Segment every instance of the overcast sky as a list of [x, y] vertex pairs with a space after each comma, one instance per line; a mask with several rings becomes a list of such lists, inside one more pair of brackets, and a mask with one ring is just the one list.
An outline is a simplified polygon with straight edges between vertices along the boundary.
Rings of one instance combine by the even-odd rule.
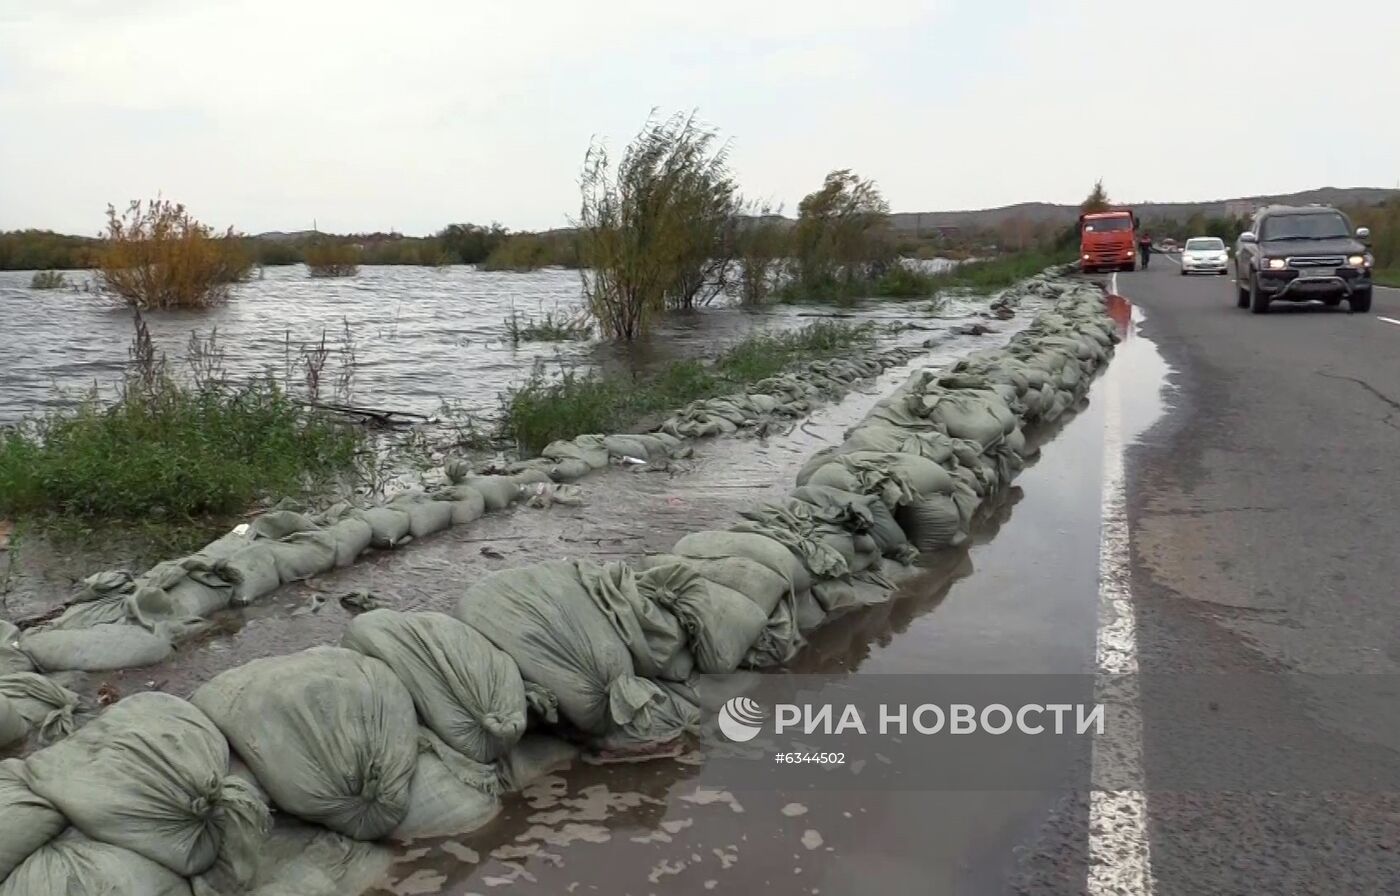
[[163, 193], [212, 224], [253, 232], [282, 229], [433, 231], [451, 221], [499, 221], [516, 230], [563, 225], [576, 210], [581, 157], [595, 134], [620, 148], [652, 110], [696, 110], [732, 140], [732, 164], [746, 193], [784, 203], [789, 210], [833, 168], [848, 167], [876, 180], [898, 212], [987, 207], [1027, 200], [1077, 202], [1099, 176], [1119, 201], [1206, 199], [1313, 187], [1400, 185], [1400, 57], [1387, 46], [1400, 31], [1400, 1], [1155, 3], [1114, 0], [719, 0], [375, 0], [0, 0], [0, 230], [29, 226], [95, 234], [107, 204]]

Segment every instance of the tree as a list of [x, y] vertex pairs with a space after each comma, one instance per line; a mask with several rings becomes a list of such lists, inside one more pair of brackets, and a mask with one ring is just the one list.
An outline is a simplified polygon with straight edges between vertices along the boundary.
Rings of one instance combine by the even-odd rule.
[[787, 256], [791, 225], [781, 217], [781, 211], [767, 204], [751, 203], [740, 220], [735, 232], [735, 269], [740, 300], [745, 304], [756, 304], [762, 302], [774, 288], [781, 261]]
[[584, 293], [602, 331], [617, 339], [631, 341], [645, 334], [656, 314], [671, 300], [672, 304], [692, 303], [704, 293], [708, 262], [720, 248], [736, 201], [724, 146], [716, 147], [717, 133], [689, 116], [676, 115], [663, 120], [651, 118], [626, 149], [615, 171], [605, 145], [595, 142], [586, 153], [581, 181], [582, 203], [578, 226]]
[[1101, 178], [1095, 182], [1093, 189], [1080, 206], [1081, 214], [1091, 214], [1104, 212], [1110, 210], [1110, 202]]
[[849, 292], [856, 283], [872, 280], [883, 274], [896, 259], [895, 246], [889, 238], [887, 219], [889, 207], [873, 181], [860, 178], [848, 168], [829, 173], [820, 189], [806, 196], [800, 203], [794, 237], [794, 275], [804, 290]]
[[507, 237], [508, 231], [498, 223], [494, 222], [488, 227], [474, 224], [451, 224], [436, 234], [437, 239], [447, 257], [456, 263], [475, 264], [483, 262]]

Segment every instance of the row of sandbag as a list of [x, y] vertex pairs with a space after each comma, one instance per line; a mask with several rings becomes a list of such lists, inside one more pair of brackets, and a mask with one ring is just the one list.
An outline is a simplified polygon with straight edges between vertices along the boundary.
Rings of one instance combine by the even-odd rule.
[[[515, 661], [469, 625], [448, 615], [374, 610], [352, 620], [341, 645], [249, 662], [212, 679], [186, 700], [156, 691], [126, 697], [65, 738], [25, 758], [0, 761], [0, 896], [43, 893], [102, 894], [340, 894], [340, 882], [314, 883], [315, 874], [336, 870], [299, 866], [289, 873], [285, 849], [271, 868], [264, 856], [276, 809], [283, 828], [309, 822], [352, 841], [411, 840], [474, 831], [497, 813], [502, 791], [520, 788], [577, 751], [562, 740], [526, 733], [528, 713], [554, 722], [560, 705], [552, 693], [524, 679]], [[595, 565], [589, 586], [620, 595], [627, 585]], [[348, 855], [365, 857], [351, 847], [339, 848]]]
[[[796, 373], [767, 379], [755, 385], [754, 392], [716, 400], [744, 411], [726, 411], [720, 424], [701, 432], [696, 428], [666, 426], [651, 434], [585, 435], [548, 445], [540, 458], [511, 465], [508, 475], [478, 476], [463, 462], [450, 462], [443, 470], [449, 484], [437, 489], [402, 494], [381, 505], [360, 508], [344, 502], [316, 515], [276, 509], [185, 558], [161, 563], [139, 576], [112, 569], [88, 577], [57, 618], [29, 629], [18, 638], [19, 646], [42, 672], [101, 671], [150, 665], [164, 660], [182, 638], [201, 629], [208, 616], [225, 607], [250, 604], [279, 587], [353, 563], [367, 548], [390, 549], [505, 507], [533, 493], [559, 500], [549, 483], [569, 483], [613, 462], [657, 463], [690, 455], [686, 438], [728, 432], [769, 419], [806, 413], [817, 395], [833, 393], [909, 358], [912, 349], [891, 349], [865, 359], [812, 362]], [[699, 413], [693, 404], [679, 414]]]

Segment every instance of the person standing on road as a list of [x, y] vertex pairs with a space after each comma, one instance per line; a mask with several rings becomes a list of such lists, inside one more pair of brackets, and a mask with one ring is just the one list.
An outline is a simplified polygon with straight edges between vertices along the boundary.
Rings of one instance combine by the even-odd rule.
[[1138, 240], [1138, 246], [1141, 258], [1141, 264], [1144, 268], [1148, 267], [1150, 256], [1152, 249], [1152, 236], [1145, 230], [1140, 233]]

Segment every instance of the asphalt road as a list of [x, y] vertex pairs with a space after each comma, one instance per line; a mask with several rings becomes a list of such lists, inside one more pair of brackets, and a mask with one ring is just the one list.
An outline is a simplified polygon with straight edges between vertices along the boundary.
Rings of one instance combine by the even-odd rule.
[[[1149, 270], [1117, 275], [1117, 290], [1145, 313], [1141, 331], [1172, 367], [1162, 394], [1167, 408], [1157, 423], [1126, 449], [1124, 462], [1137, 654], [1142, 671], [1141, 708], [1152, 888], [1155, 894], [1400, 893], [1400, 537], [1400, 290], [1378, 289], [1369, 315], [1310, 306], [1278, 306], [1266, 317], [1236, 308], [1230, 277], [1182, 277], [1171, 259], [1158, 256]], [[1153, 399], [1128, 393], [1124, 403]]]

